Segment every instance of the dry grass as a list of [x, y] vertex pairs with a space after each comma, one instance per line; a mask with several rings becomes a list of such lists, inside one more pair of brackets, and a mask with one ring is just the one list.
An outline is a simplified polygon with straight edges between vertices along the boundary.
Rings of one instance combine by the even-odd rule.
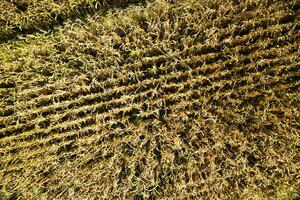
[[34, 33], [41, 30], [49, 31], [53, 30], [54, 26], [64, 24], [62, 23], [68, 19], [72, 19], [83, 18], [88, 14], [92, 14], [100, 10], [105, 10], [112, 6], [121, 6], [126, 5], [129, 3], [134, 3], [145, 2], [142, 0], [2, 0], [0, 3], [0, 8], [1, 12], [0, 19], [0, 42], [4, 42], [8, 40], [16, 37], [20, 35], [25, 34]]
[[[300, 198], [299, 163], [300, 123], [300, 44], [299, 1], [270, 1], [156, 0], [142, 4], [129, 4], [142, 1], [109, 1], [106, 8], [103, 1], [70, 0], [54, 1], [6, 1], [0, 4], [4, 11], [0, 18], [5, 21], [0, 32], [0, 100], [0, 199], [294, 199]], [[63, 17], [63, 21], [57, 17], [45, 17], [54, 12]], [[10, 6], [22, 11], [9, 12]], [[26, 9], [20, 8], [20, 2], [28, 5]], [[85, 9], [78, 12], [78, 5], [84, 5]], [[16, 23], [21, 25], [21, 29], [12, 28]], [[50, 33], [41, 31], [50, 28], [54, 30]]]

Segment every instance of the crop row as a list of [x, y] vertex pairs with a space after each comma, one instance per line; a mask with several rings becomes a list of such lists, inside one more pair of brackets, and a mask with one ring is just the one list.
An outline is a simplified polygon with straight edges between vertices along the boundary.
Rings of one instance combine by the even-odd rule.
[[[51, 138], [41, 141], [43, 145], [41, 147], [49, 149], [48, 145], [53, 145], [59, 142], [61, 147], [68, 145], [68, 140], [72, 140], [76, 135], [83, 139], [82, 137], [88, 137], [87, 142], [86, 140], [78, 146], [84, 146], [87, 144], [92, 145], [88, 140], [97, 145], [98, 146], [101, 144], [97, 142], [98, 140], [93, 135], [98, 132], [102, 134], [98, 135], [101, 139], [99, 141], [103, 141], [103, 138], [107, 137], [109, 140], [111, 134], [105, 134], [104, 133], [101, 127], [105, 127], [109, 133], [113, 130], [119, 130], [117, 129], [113, 129], [109, 128], [111, 125], [109, 121], [104, 123], [98, 123], [90, 126], [84, 127], [76, 131], [72, 131], [66, 132], [61, 136]], [[213, 114], [218, 114], [218, 119], [222, 119], [228, 122], [229, 116], [235, 115], [235, 111], [231, 110], [227, 110], [227, 111], [223, 109], [227, 102], [223, 102], [223, 103], [216, 106], [212, 104], [205, 100], [200, 99], [188, 100], [184, 100], [178, 101], [181, 103], [176, 103], [168, 108], [168, 113], [163, 117], [166, 117], [170, 115], [174, 117], [172, 110], [176, 110], [176, 116], [180, 118], [180, 112], [192, 114], [189, 110], [193, 110], [196, 115], [200, 108], [205, 104], [204, 109], [208, 110], [212, 109]], [[36, 143], [32, 143], [29, 147], [31, 148], [24, 151], [20, 151], [22, 154], [24, 153], [32, 158], [36, 158], [37, 154], [33, 153], [28, 154], [27, 151], [32, 152], [31, 149], [36, 151], [38, 147]], [[280, 90], [285, 91], [290, 85], [286, 83], [286, 86], [276, 89], [276, 86], [274, 86], [275, 90], [279, 91]], [[122, 123], [127, 127], [131, 127], [126, 120], [118, 120], [117, 123]], [[149, 112], [152, 115], [156, 115], [155, 109]], [[244, 92], [244, 88], [239, 88], [239, 92]], [[275, 91], [273, 88], [268, 89], [271, 93]], [[254, 96], [257, 95], [263, 95], [258, 93], [254, 92]], [[253, 95], [249, 94], [247, 98], [251, 98]], [[51, 153], [57, 152], [58, 148], [56, 146], [56, 150]], [[268, 93], [268, 91], [264, 91], [264, 93]], [[106, 144], [104, 145], [111, 145], [110, 143]], [[62, 141], [66, 144], [61, 144]], [[74, 145], [75, 148], [79, 145]], [[40, 153], [39, 154], [40, 156], [44, 156]], [[43, 151], [42, 149], [37, 152]], [[28, 157], [23, 155], [24, 158]], [[190, 93], [194, 96], [195, 94]], [[254, 87], [258, 85], [254, 85]], [[198, 116], [194, 115], [192, 116]]]
[[[231, 29], [227, 30], [229, 28], [222, 28], [220, 32], [224, 32], [225, 33], [229, 31]], [[38, 91], [34, 93], [31, 92], [31, 89], [27, 94], [36, 95], [40, 93]], [[187, 54], [191, 51], [194, 51], [193, 50], [192, 48], [189, 52], [189, 50], [184, 50], [183, 55], [186, 54]], [[262, 22], [258, 23], [257, 27], [259, 27], [259, 25], [264, 25], [261, 23]], [[147, 52], [146, 54], [151, 54], [151, 50], [150, 49], [150, 53], [149, 53], [147, 49], [146, 51]], [[212, 48], [214, 48], [216, 50], [218, 50], [218, 48], [211, 47], [211, 48], [208, 48], [208, 50]], [[282, 17], [279, 16], [281, 15], [280, 12], [278, 16], [280, 20]], [[202, 48], [201, 52], [202, 51], [206, 51], [205, 49], [207, 48]], [[193, 40], [197, 40], [197, 37], [193, 39]], [[224, 37], [222, 35], [224, 34], [221, 34], [220, 37]], [[23, 95], [21, 94], [19, 95], [22, 95], [22, 98], [24, 98]], [[241, 28], [243, 29], [243, 25]], [[49, 93], [49, 90], [45, 90], [48, 91]], [[164, 41], [160, 42], [163, 43], [163, 42]], [[222, 46], [220, 45], [219, 45], [217, 46]], [[43, 90], [41, 91], [46, 91], [44, 90]], [[245, 16], [247, 16], [246, 14]], [[253, 28], [255, 28], [254, 26]], [[243, 40], [242, 42], [244, 42]], [[153, 51], [155, 51], [154, 49]], [[253, 32], [253, 29], [252, 30]], [[195, 47], [194, 48], [195, 50]]]
[[[104, 98], [107, 94], [112, 97], [119, 94], [120, 95], [131, 93], [141, 87], [146, 88], [145, 85], [148, 81], [150, 83], [149, 87], [156, 87], [158, 83], [166, 79], [172, 80], [176, 82], [180, 81], [180, 79], [177, 80], [172, 78], [172, 76], [167, 75], [163, 75], [158, 79], [154, 82], [146, 80], [139, 83], [135, 85], [117, 88], [103, 92], [105, 93], [94, 94], [82, 97], [81, 100], [75, 102], [71, 101], [67, 104], [54, 104], [54, 106], [44, 108], [37, 110], [37, 114], [41, 115], [43, 113], [50, 114], [47, 112], [51, 110], [56, 112], [55, 108], [59, 109], [62, 108], [66, 108], [70, 109], [70, 106], [89, 105], [94, 102], [101, 100], [102, 102], [111, 100], [111, 98]], [[251, 61], [246, 57], [242, 58], [238, 62], [226, 61], [222, 63], [211, 65], [206, 64], [198, 69], [196, 65], [192, 63], [196, 68], [198, 72], [194, 72], [192, 76], [198, 75], [202, 75], [200, 74], [206, 75], [210, 74], [214, 72], [218, 69], [227, 70], [232, 68], [235, 64], [241, 63], [246, 64]], [[256, 54], [256, 59], [264, 55], [267, 56], [266, 58], [270, 57], [272, 49], [266, 52], [262, 52], [262, 54]], [[282, 48], [282, 50], [277, 49], [276, 53], [273, 57], [277, 54], [282, 54], [281, 51], [285, 49], [290, 52], [294, 51], [293, 45], [291, 45], [291, 48]], [[235, 73], [240, 72], [238, 73], [244, 74], [248, 71], [235, 71]], [[191, 72], [189, 70], [188, 73], [181, 74], [183, 77], [187, 75]], [[175, 79], [177, 75], [178, 77], [177, 73], [171, 73]], [[26, 113], [26, 120], [29, 116]], [[87, 102], [84, 104], [79, 102]], [[183, 66], [180, 63], [179, 66]], [[193, 68], [191, 64], [189, 66]], [[254, 61], [254, 58], [251, 60]], [[200, 61], [201, 63], [201, 58]]]
[[[117, 84], [115, 82], [110, 83], [108, 79], [108, 83], [106, 83], [107, 81], [102, 82], [100, 85], [96, 85], [96, 89], [95, 87], [86, 86], [88, 87], [79, 88], [78, 92], [73, 93], [69, 93], [63, 92], [61, 95], [60, 93], [56, 95], [50, 96], [52, 95], [46, 95], [45, 97], [41, 96], [39, 101], [39, 102], [43, 103], [40, 105], [44, 105], [46, 106], [48, 101], [50, 103], [49, 99], [56, 99], [60, 101], [66, 100], [70, 98], [71, 97], [75, 97], [78, 95], [83, 95], [88, 94], [94, 91], [95, 92], [99, 92], [99, 90], [105, 90], [106, 87], [110, 87]], [[160, 72], [166, 73], [170, 73], [168, 71], [164, 72], [158, 68], [157, 72], [151, 73], [151, 71], [142, 72], [134, 74], [132, 75], [137, 76], [135, 79], [128, 79], [125, 83], [124, 80], [122, 82], [122, 76], [119, 76], [119, 79], [116, 79], [122, 84], [119, 86], [130, 86], [130, 85], [139, 81], [142, 81], [149, 76], [158, 77], [160, 74]], [[206, 63], [205, 59], [214, 59], [211, 62], [215, 59], [217, 59], [217, 57], [215, 58], [211, 57], [211, 58], [204, 55], [203, 55], [199, 58], [200, 63]], [[249, 53], [257, 48], [260, 44], [259, 42], [258, 44], [254, 44], [252, 47], [250, 46], [247, 53]], [[39, 106], [39, 103], [34, 100], [25, 103], [32, 108], [32, 103], [38, 103]], [[269, 48], [277, 44], [272, 41], [270, 42], [271, 46], [265, 43], [266, 48]], [[292, 43], [294, 39], [296, 42], [298, 38], [298, 35], [293, 36], [295, 37], [291, 37], [291, 40], [287, 40]], [[190, 64], [191, 65], [195, 65], [196, 62], [191, 59], [191, 63], [186, 63], [186, 65]], [[172, 69], [174, 65], [172, 62], [171, 65], [168, 65], [168, 69], [169, 67]], [[278, 41], [281, 42], [285, 40], [286, 39], [279, 38]], [[223, 56], [221, 55], [225, 53], [217, 53], [216, 56]], [[182, 66], [179, 62], [175, 66]], [[227, 50], [229, 52], [235, 49], [231, 49]], [[201, 61], [201, 57], [204, 57], [203, 61]], [[130, 78], [130, 74], [126, 74], [128, 78], [128, 75]], [[237, 51], [239, 51], [239, 47], [237, 47]], [[162, 70], [165, 67], [161, 67]]]
[[[135, 101], [134, 99], [130, 101], [124, 99], [124, 103], [119, 104], [123, 105], [121, 108], [115, 108], [108, 113], [107, 117], [102, 118], [106, 120], [112, 119], [109, 117], [109, 113], [113, 113], [117, 112], [119, 117], [130, 116], [132, 115], [131, 111], [138, 112], [135, 107], [132, 109], [128, 106], [123, 110], [123, 106], [129, 103], [130, 107], [135, 104], [140, 106], [137, 107], [144, 109], [146, 104], [147, 109], [153, 109], [155, 110], [165, 106], [168, 107], [169, 103], [167, 102], [172, 102], [174, 99], [175, 103], [179, 99], [183, 98], [184, 92], [193, 92], [193, 98], [198, 98], [201, 96], [211, 99], [214, 96], [211, 90], [215, 90], [219, 92], [215, 93], [219, 96], [219, 95], [226, 94], [231, 90], [237, 87], [235, 93], [238, 93], [237, 89], [243, 92], [249, 90], [249, 92], [255, 88], [264, 87], [267, 85], [270, 89], [271, 85], [273, 87], [271, 88], [279, 86], [276, 84], [284, 84], [283, 80], [279, 77], [273, 80], [264, 83], [265, 86], [260, 86], [261, 83], [257, 84], [252, 87], [247, 87], [247, 79], [252, 80], [255, 78], [247, 77], [239, 81], [241, 82], [233, 81], [223, 81], [219, 83], [214, 83], [216, 84], [212, 85], [208, 91], [205, 87], [203, 88], [197, 81], [198, 78], [190, 80], [191, 83], [177, 86], [179, 84], [175, 84], [167, 86], [166, 89], [171, 88], [175, 91], [180, 92], [179, 94], [175, 94], [167, 92], [167, 93], [163, 95], [157, 100], [144, 100], [144, 104], [138, 104], [142, 99], [136, 96], [140, 101]], [[78, 129], [76, 128], [81, 128], [80, 124], [84, 126], [88, 125], [90, 123], [95, 123], [95, 119], [92, 117], [86, 117], [88, 118], [79, 119], [74, 121], [64, 122], [67, 124], [59, 124], [56, 128], [56, 126], [52, 127], [50, 131], [44, 130], [43, 129], [39, 132], [46, 134], [47, 132], [50, 133], [56, 132], [67, 131], [73, 128]], [[287, 84], [292, 83], [298, 79], [285, 79], [288, 81]], [[171, 101], [166, 97], [170, 96], [174, 96]], [[264, 65], [266, 66], [270, 66], [270, 62]], [[185, 88], [189, 90], [180, 90], [180, 88]], [[290, 75], [291, 78], [295, 77], [295, 75]], [[149, 105], [145, 102], [149, 101]], [[174, 88], [176, 85], [178, 89]], [[197, 94], [197, 92], [201, 93], [203, 94]], [[257, 72], [254, 76], [257, 76]], [[92, 110], [98, 110], [97, 108]], [[72, 127], [71, 124], [75, 124]], [[89, 114], [95, 114], [91, 113], [86, 113]], [[243, 87], [244, 84], [246, 88]], [[191, 86], [191, 84], [195, 86]], [[232, 84], [234, 88], [231, 86]], [[191, 88], [192, 90], [188, 89]]]

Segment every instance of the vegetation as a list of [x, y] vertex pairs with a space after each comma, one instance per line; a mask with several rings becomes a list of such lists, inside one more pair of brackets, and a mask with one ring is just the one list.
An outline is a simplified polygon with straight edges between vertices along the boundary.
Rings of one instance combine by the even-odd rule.
[[6, 41], [15, 37], [20, 34], [25, 34], [32, 33], [36, 32], [40, 30], [50, 30], [56, 25], [60, 25], [67, 19], [71, 19], [84, 18], [88, 14], [94, 13], [100, 9], [106, 9], [112, 6], [121, 6], [127, 3], [132, 3], [143, 2], [140, 0], [4, 0], [0, 2], [0, 9], [2, 12], [0, 18], [0, 23], [1, 27], [0, 32], [0, 40]]
[[291, 0], [274, 1], [260, 0], [255, 1], [173, 0], [132, 1], [64, 0], [3, 0], [0, 4], [0, 42], [0, 199], [252, 199], [300, 199], [300, 153], [299, 149], [300, 137], [300, 34], [299, 1]]

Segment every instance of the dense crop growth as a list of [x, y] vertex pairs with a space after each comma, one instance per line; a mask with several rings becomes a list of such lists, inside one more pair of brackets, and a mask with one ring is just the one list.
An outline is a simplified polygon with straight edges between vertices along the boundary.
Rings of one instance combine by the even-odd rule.
[[294, 1], [172, 0], [132, 1], [60, 0], [44, 1], [30, 0], [2, 0], [0, 4], [0, 41], [0, 199], [252, 199], [299, 199], [300, 183], [299, 179], [300, 163], [300, 32], [299, 1]]
[[101, 9], [107, 9], [112, 6], [122, 6], [127, 4], [125, 3], [133, 3], [142, 2], [142, 0], [2, 0], [0, 3], [0, 11], [1, 9], [0, 22], [1, 27], [0, 32], [0, 40], [6, 41], [15, 37], [21, 34], [25, 34], [37, 32], [39, 30], [52, 30], [53, 26], [61, 24], [68, 19], [72, 19], [83, 18], [88, 14], [92, 14]]

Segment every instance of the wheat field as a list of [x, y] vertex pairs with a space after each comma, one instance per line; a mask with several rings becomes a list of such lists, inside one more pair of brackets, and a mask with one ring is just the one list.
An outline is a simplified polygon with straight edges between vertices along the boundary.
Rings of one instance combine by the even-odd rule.
[[116, 0], [0, 0], [0, 200], [27, 199], [180, 199], [278, 199], [295, 200], [300, 199], [300, 1], [293, 0]]

